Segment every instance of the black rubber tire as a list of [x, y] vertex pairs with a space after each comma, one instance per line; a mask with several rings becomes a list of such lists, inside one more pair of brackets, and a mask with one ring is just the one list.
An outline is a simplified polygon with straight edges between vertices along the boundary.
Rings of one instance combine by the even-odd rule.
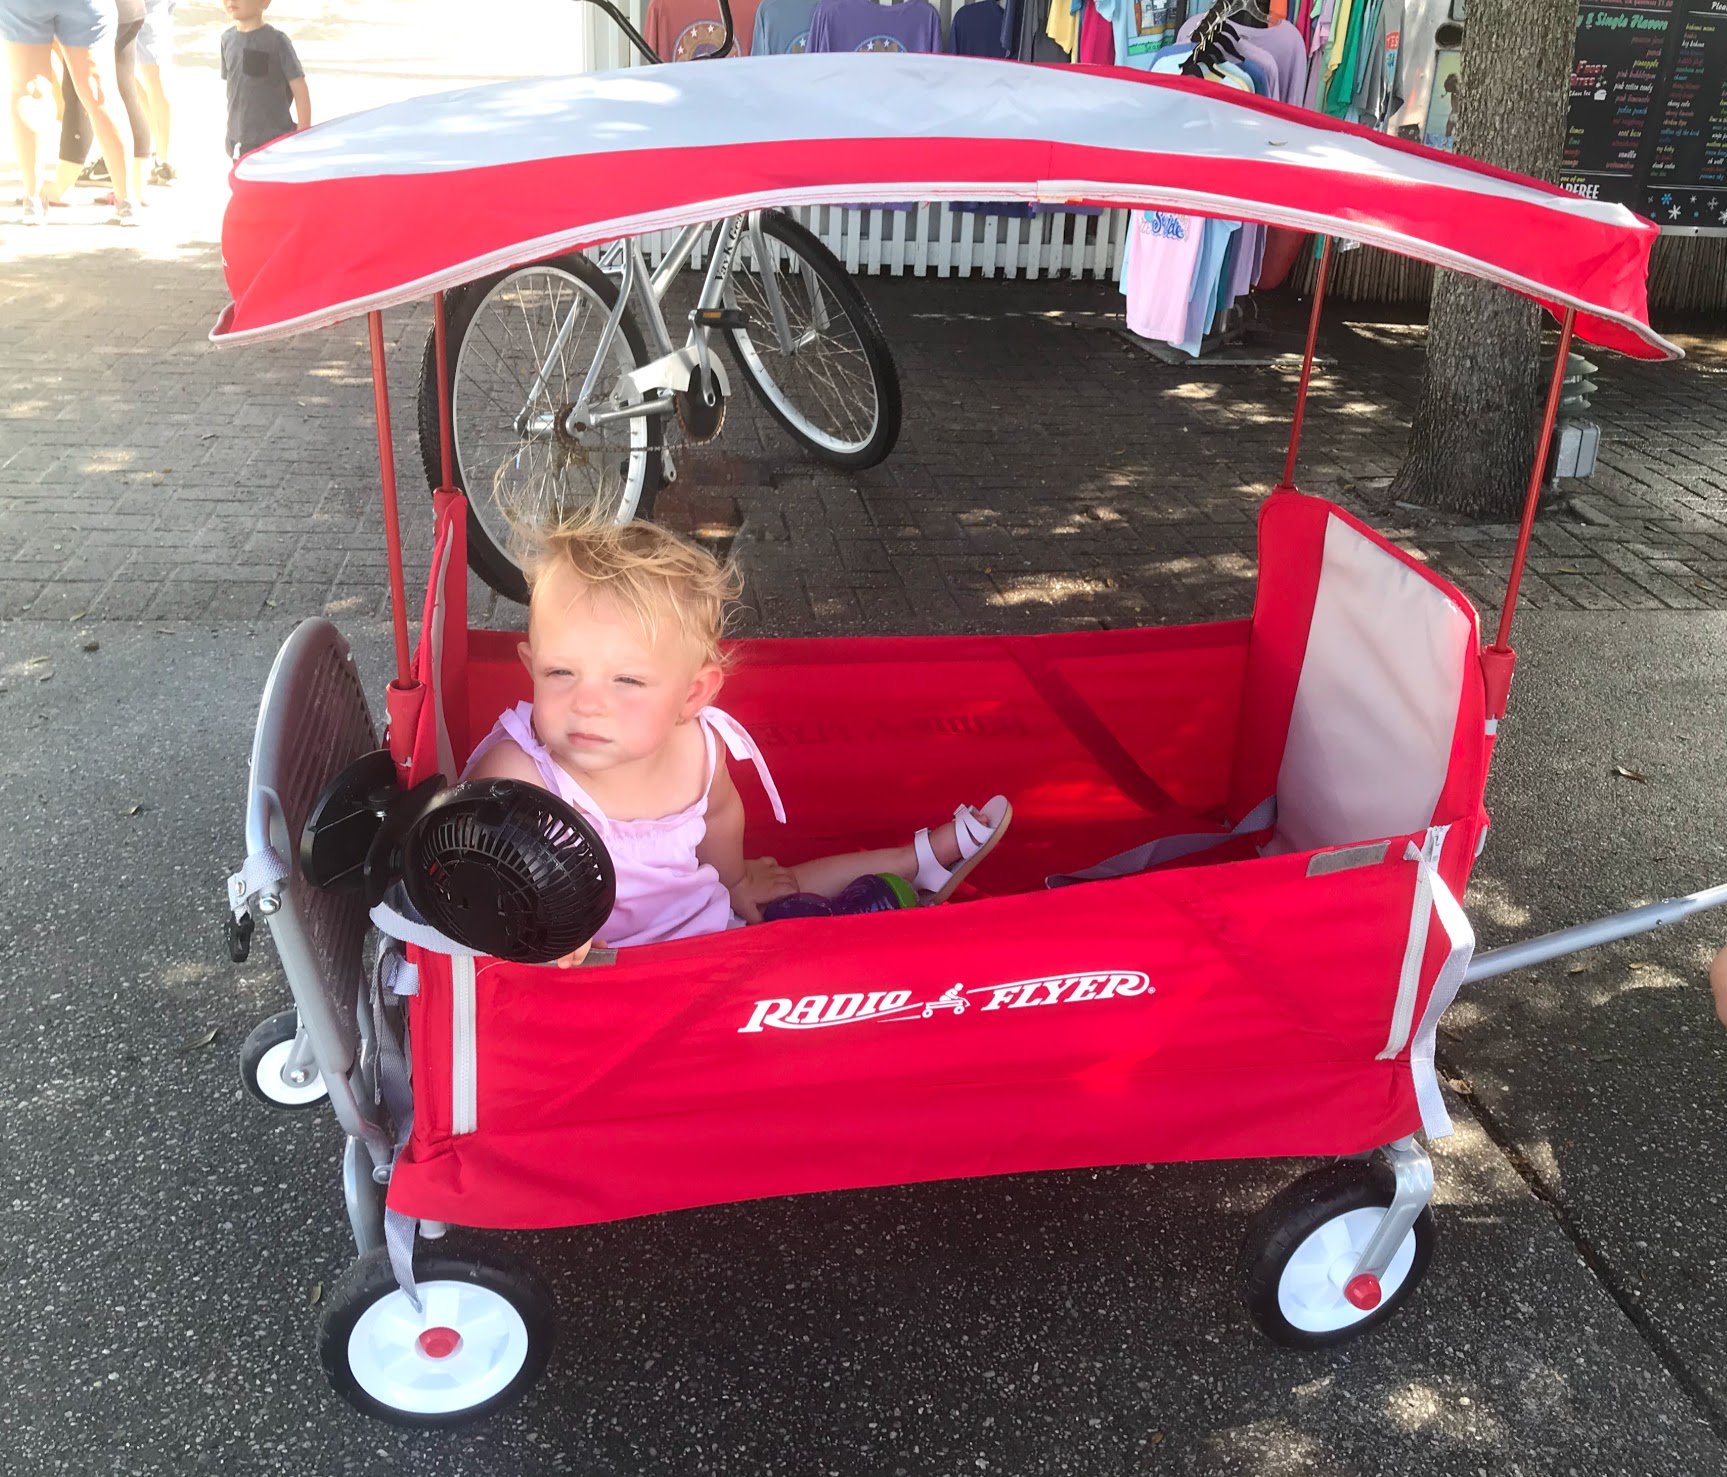
[[1410, 1299], [1428, 1268], [1437, 1232], [1430, 1207], [1424, 1208], [1414, 1225], [1415, 1247], [1411, 1266], [1400, 1285], [1385, 1296], [1380, 1305], [1344, 1327], [1327, 1331], [1304, 1330], [1288, 1320], [1279, 1304], [1279, 1286], [1286, 1264], [1304, 1240], [1326, 1222], [1355, 1209], [1389, 1207], [1393, 1197], [1392, 1177], [1379, 1166], [1359, 1160], [1326, 1165], [1301, 1177], [1269, 1201], [1250, 1223], [1243, 1241], [1241, 1264], [1246, 1279], [1245, 1294], [1248, 1311], [1259, 1328], [1273, 1341], [1288, 1347], [1308, 1349], [1332, 1347], [1379, 1327]]
[[242, 1044], [239, 1055], [239, 1068], [243, 1085], [255, 1100], [274, 1112], [295, 1113], [323, 1106], [328, 1100], [327, 1089], [303, 1102], [287, 1103], [269, 1096], [262, 1085], [260, 1070], [265, 1056], [273, 1048], [294, 1039], [298, 1028], [298, 1013], [293, 1007], [259, 1022]]
[[823, 461], [843, 469], [858, 470], [876, 466], [890, 454], [897, 442], [902, 420], [901, 388], [896, 363], [872, 309], [842, 263], [813, 233], [782, 211], [763, 211], [762, 226], [765, 234], [799, 257], [831, 296], [858, 337], [874, 387], [878, 408], [876, 424], [866, 443], [854, 451], [838, 451], [811, 439], [781, 408], [767, 384], [746, 356], [738, 330], [726, 330], [727, 345], [741, 373], [772, 417], [804, 448]]
[[[609, 310], [616, 302], [617, 284], [587, 257], [567, 254], [485, 277], [446, 294], [447, 381], [453, 405], [462, 344], [488, 294], [511, 275], [540, 268], [556, 268], [579, 278]], [[467, 522], [469, 566], [490, 588], [509, 599], [526, 604], [528, 587], [520, 565], [496, 539], [476, 513], [471, 497]], [[429, 330], [423, 352], [417, 394], [417, 424], [420, 453], [428, 488], [435, 491], [443, 479], [435, 332]], [[643, 485], [632, 517], [649, 519], [664, 474], [660, 454], [664, 434], [658, 416], [647, 418], [648, 447]], [[631, 310], [620, 319], [620, 331], [636, 364], [648, 361], [645, 342]], [[460, 455], [460, 435], [453, 434], [452, 460], [455, 486], [466, 494], [468, 486]]]
[[386, 1251], [381, 1247], [358, 1259], [337, 1283], [325, 1303], [318, 1327], [320, 1361], [334, 1390], [359, 1412], [397, 1426], [416, 1428], [452, 1428], [478, 1421], [520, 1400], [543, 1373], [555, 1342], [555, 1318], [551, 1295], [539, 1277], [518, 1259], [452, 1236], [447, 1242], [420, 1243], [415, 1259], [415, 1279], [420, 1286], [438, 1282], [460, 1282], [483, 1288], [507, 1300], [520, 1318], [528, 1336], [525, 1357], [507, 1384], [488, 1398], [460, 1409], [431, 1413], [403, 1409], [380, 1400], [360, 1383], [350, 1358], [355, 1330], [366, 1311], [384, 1298], [401, 1297]]

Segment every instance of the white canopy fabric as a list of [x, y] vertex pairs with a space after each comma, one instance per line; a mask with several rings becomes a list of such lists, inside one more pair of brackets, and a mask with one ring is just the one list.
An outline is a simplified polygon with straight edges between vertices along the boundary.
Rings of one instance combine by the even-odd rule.
[[1583, 200], [1548, 185], [1203, 81], [1108, 68], [1040, 66], [934, 55], [839, 54], [750, 58], [505, 83], [410, 100], [290, 135], [243, 159], [234, 170], [222, 246], [233, 302], [211, 335], [224, 343], [282, 336], [417, 299], [501, 269], [617, 238], [759, 208], [889, 200], [1037, 201], [1151, 208], [1275, 224], [1353, 239], [1503, 284], [1557, 312], [1575, 308], [1580, 338], [1642, 358], [1679, 357], [1647, 323], [1646, 278], [1656, 227], [1622, 207]]

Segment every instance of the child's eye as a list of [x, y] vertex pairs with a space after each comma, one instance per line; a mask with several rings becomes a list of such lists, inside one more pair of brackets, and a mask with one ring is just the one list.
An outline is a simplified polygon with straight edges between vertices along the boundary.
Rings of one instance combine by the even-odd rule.
[[645, 685], [642, 679], [632, 676], [619, 676], [615, 680], [622, 685], [640, 687]]

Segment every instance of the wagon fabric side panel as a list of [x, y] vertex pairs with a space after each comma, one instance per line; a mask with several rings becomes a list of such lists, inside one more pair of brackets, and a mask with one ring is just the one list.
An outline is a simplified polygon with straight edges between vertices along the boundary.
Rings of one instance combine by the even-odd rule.
[[[617, 965], [564, 971], [479, 961], [470, 990], [441, 957], [420, 955], [421, 989], [411, 1006], [417, 1123], [390, 1190], [390, 1205], [409, 1214], [473, 1225], [538, 1228], [773, 1195], [1094, 1164], [1365, 1151], [1421, 1126], [1407, 1047], [1384, 1054], [1401, 994], [1418, 1016], [1440, 960], [1429, 947], [1405, 970], [1419, 872], [1400, 837], [1383, 848], [1252, 860], [896, 914], [789, 922], [623, 952]], [[472, 1083], [472, 1132], [453, 1132], [452, 1095]]]
[[[1042, 890], [1049, 874], [1084, 866], [1164, 830], [1191, 831], [1199, 820], [1221, 819], [1229, 780], [1247, 651], [1245, 621], [1186, 627], [1022, 637], [916, 637], [755, 640], [739, 643], [719, 703], [747, 726], [766, 754], [791, 823], [776, 825], [753, 769], [732, 766], [748, 817], [746, 851], [792, 864], [819, 855], [909, 842], [917, 829], [940, 823], [961, 803], [981, 804], [994, 793], [1010, 795], [1016, 812], [1010, 839], [976, 875], [977, 886], [992, 895]], [[472, 636], [470, 731], [481, 736], [504, 708], [530, 696], [528, 679], [515, 653], [518, 634], [480, 632]]]

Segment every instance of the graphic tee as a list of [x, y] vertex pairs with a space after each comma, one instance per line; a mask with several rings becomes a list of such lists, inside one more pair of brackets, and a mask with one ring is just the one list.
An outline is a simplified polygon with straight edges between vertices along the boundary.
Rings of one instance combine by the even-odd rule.
[[810, 28], [819, 0], [764, 0], [757, 13], [749, 48], [750, 55], [802, 54], [806, 52]]
[[1112, 26], [1115, 45], [1115, 64], [1148, 70], [1159, 49], [1175, 40], [1176, 31], [1185, 14], [1181, 0], [1095, 0], [1096, 10]]
[[899, 4], [879, 5], [872, 0], [821, 0], [811, 23], [808, 46], [809, 52], [906, 52], [930, 53], [942, 50], [940, 15], [928, 0], [902, 0]]
[[[717, 0], [650, 0], [643, 26], [643, 33], [652, 48], [667, 62], [687, 62], [716, 53], [724, 40], [725, 28]], [[749, 55], [759, 0], [730, 0], [734, 31], [733, 55]]]

